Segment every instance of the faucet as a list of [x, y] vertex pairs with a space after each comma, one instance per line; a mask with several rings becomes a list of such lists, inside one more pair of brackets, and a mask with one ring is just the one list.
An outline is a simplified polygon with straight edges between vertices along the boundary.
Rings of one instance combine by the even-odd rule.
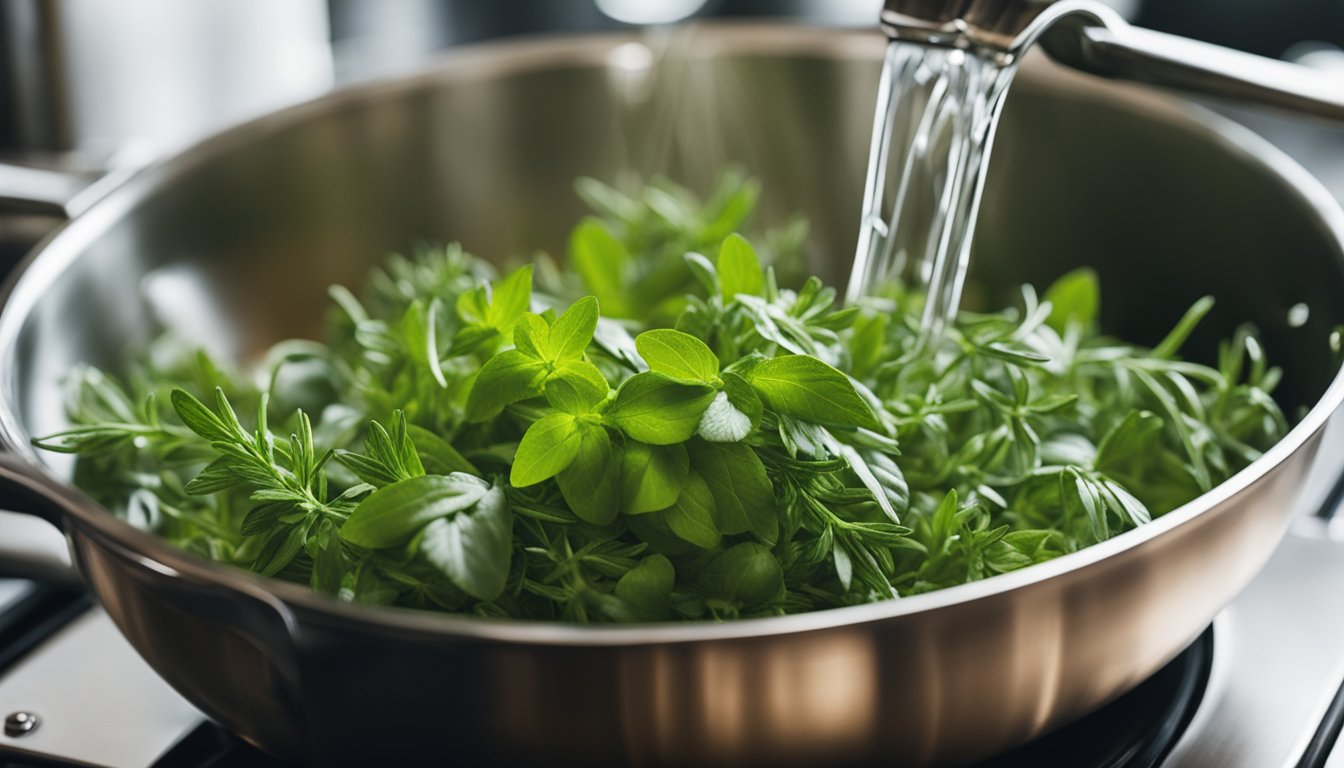
[[1344, 81], [1308, 68], [1129, 25], [1117, 12], [1097, 0], [886, 0], [880, 15], [880, 26], [891, 39], [972, 50], [1004, 65], [1012, 63], [1038, 42], [1050, 57], [1066, 66], [1105, 77], [1130, 80], [1244, 102], [1249, 102], [1333, 120], [1344, 120]]

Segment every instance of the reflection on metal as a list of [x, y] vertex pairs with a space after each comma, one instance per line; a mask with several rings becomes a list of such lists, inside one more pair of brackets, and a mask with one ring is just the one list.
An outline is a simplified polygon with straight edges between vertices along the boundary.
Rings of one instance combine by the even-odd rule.
[[9, 714], [4, 721], [4, 735], [16, 738], [22, 737], [34, 731], [40, 723], [40, 717], [30, 712], [20, 711]]

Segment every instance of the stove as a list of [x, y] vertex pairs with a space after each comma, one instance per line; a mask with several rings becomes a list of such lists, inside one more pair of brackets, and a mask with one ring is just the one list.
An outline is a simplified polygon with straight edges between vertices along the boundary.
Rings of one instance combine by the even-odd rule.
[[[1344, 768], [1344, 746], [1336, 748], [1344, 710], [1344, 535], [1325, 518], [1300, 519], [1264, 571], [1189, 648], [1152, 677], [1097, 712], [1016, 751], [984, 763], [983, 768], [1060, 766], [1095, 768]], [[87, 594], [71, 586], [0, 580], [0, 768], [63, 768], [70, 766], [125, 768], [278, 768], [284, 766], [211, 723], [149, 670]], [[1335, 507], [1344, 493], [1344, 480], [1332, 495]]]

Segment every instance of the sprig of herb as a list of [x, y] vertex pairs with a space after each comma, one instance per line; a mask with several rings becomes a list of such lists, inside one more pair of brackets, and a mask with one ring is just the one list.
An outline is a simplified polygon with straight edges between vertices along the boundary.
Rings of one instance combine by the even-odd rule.
[[1279, 376], [1248, 329], [1224, 343], [1216, 367], [1183, 361], [1176, 355], [1212, 303], [1202, 300], [1150, 351], [1099, 334], [1100, 289], [1087, 269], [1065, 275], [1040, 297], [1027, 287], [1018, 308], [990, 314], [962, 313], [934, 355], [915, 355], [920, 301], [894, 285], [882, 296], [843, 308], [822, 281], [791, 279], [802, 227], [766, 237], [765, 254], [740, 235], [759, 191], [754, 183], [730, 175], [705, 202], [663, 180], [631, 195], [587, 179], [578, 188], [598, 213], [573, 230], [565, 273], [545, 259], [501, 276], [456, 246], [392, 258], [371, 277], [363, 298], [336, 286], [328, 341], [279, 344], [254, 384], [201, 354], [169, 354], [166, 340], [121, 380], [85, 367], [71, 376], [70, 429], [33, 442], [44, 449], [79, 455], [75, 481], [119, 514], [205, 556], [313, 587], [346, 600], [509, 617], [587, 622], [721, 619], [798, 612], [921, 593], [1025, 567], [1092, 544], [1172, 510], [1252, 461], [1288, 429], [1271, 395]]

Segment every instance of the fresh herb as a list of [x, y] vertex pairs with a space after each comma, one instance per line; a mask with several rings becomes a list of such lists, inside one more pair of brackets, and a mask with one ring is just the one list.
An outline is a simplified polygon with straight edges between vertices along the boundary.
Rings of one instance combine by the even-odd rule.
[[328, 343], [290, 342], [277, 346], [255, 379], [164, 339], [122, 380], [85, 367], [71, 376], [70, 429], [33, 441], [43, 449], [79, 455], [75, 481], [108, 508], [196, 553], [355, 601], [509, 617], [586, 622], [722, 619], [800, 612], [920, 593], [1019, 569], [1093, 544], [1171, 511], [1250, 463], [1288, 429], [1271, 395], [1279, 376], [1248, 329], [1224, 343], [1216, 367], [1187, 362], [1176, 354], [1212, 303], [1202, 300], [1150, 351], [1100, 335], [1098, 279], [1087, 269], [1064, 275], [1039, 298], [1027, 287], [1018, 308], [992, 314], [962, 313], [935, 354], [916, 353], [919, 300], [898, 290], [847, 308], [818, 280], [792, 281], [803, 227], [765, 235], [765, 253], [739, 235], [759, 192], [753, 183], [729, 176], [705, 202], [664, 181], [631, 196], [588, 179], [578, 189], [599, 215], [579, 223], [569, 242], [569, 273], [544, 260], [500, 276], [456, 246], [392, 258], [371, 276], [363, 299], [337, 286]]

